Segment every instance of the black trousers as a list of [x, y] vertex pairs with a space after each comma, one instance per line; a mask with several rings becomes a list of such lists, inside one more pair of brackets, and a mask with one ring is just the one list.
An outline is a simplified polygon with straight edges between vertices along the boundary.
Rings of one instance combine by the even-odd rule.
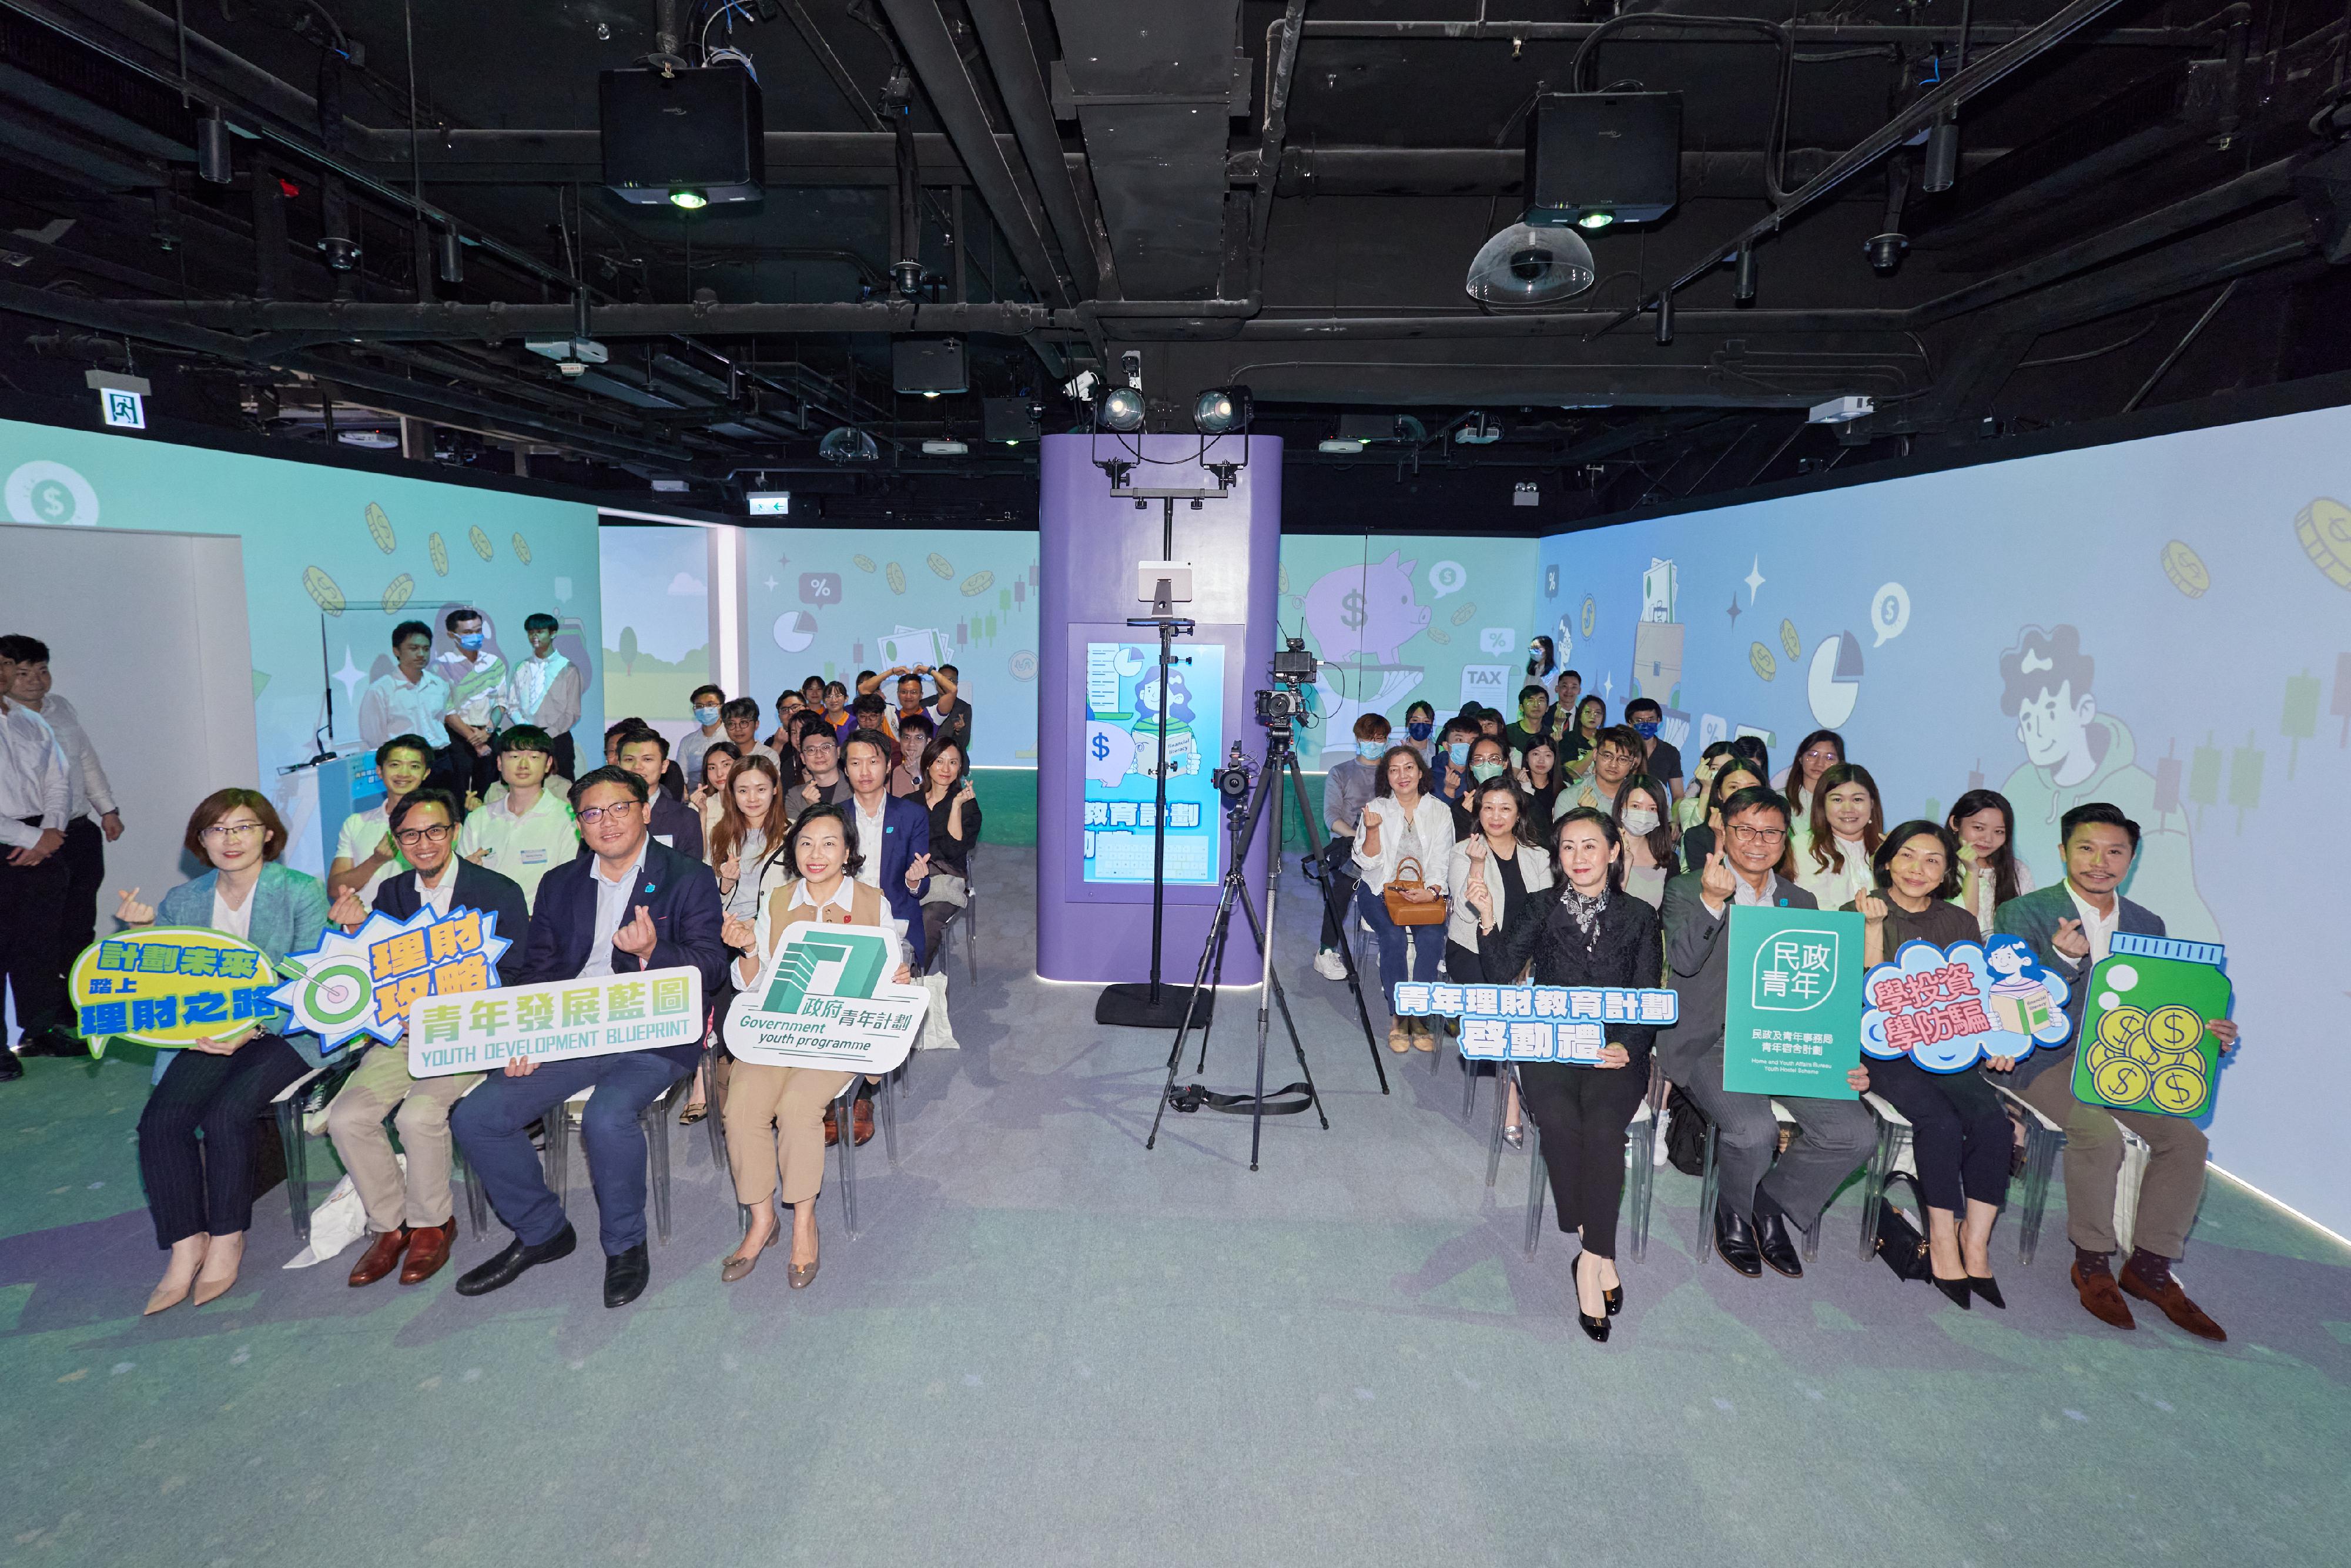
[[1348, 945], [1343, 924], [1352, 907], [1357, 877], [1353, 861], [1353, 838], [1334, 835], [1326, 841], [1322, 859], [1323, 888], [1330, 895], [1323, 900], [1323, 915], [1321, 945], [1324, 951], [1334, 951]]
[[276, 1095], [309, 1070], [301, 1056], [280, 1036], [262, 1033], [226, 1056], [192, 1050], [180, 1051], [151, 1093], [138, 1125], [138, 1158], [160, 1248], [168, 1249], [178, 1239], [203, 1234], [230, 1235], [250, 1228], [253, 1205], [254, 1139], [272, 1134], [258, 1120]]
[[1871, 1089], [1893, 1104], [1912, 1124], [1913, 1156], [1922, 1201], [1928, 1207], [1962, 1214], [1966, 1199], [2003, 1206], [2009, 1186], [2013, 1138], [2011, 1123], [1993, 1087], [1973, 1071], [1947, 1074], [1928, 1072], [1906, 1057], [1868, 1062]]
[[105, 879], [104, 838], [99, 825], [86, 816], [76, 819], [68, 828], [61, 856], [66, 864], [68, 882], [60, 935], [60, 975], [68, 971], [74, 960], [96, 939], [98, 903]]
[[470, 743], [455, 738], [436, 754], [434, 769], [429, 780], [433, 786], [448, 789], [462, 802], [467, 791], [486, 792], [496, 777], [495, 754], [477, 754]]
[[1646, 1093], [1650, 1077], [1647, 1061], [1643, 1057], [1622, 1068], [1604, 1069], [1550, 1062], [1520, 1063], [1523, 1104], [1539, 1130], [1541, 1154], [1548, 1171], [1560, 1229], [1568, 1233], [1582, 1228], [1584, 1249], [1604, 1258], [1615, 1258], [1617, 1219], [1624, 1187], [1626, 1131]]
[[553, 737], [554, 753], [550, 772], [569, 781], [578, 779], [574, 740], [569, 731]]
[[0, 849], [0, 980], [13, 995], [21, 1035], [30, 1038], [54, 1027], [70, 1030], [73, 1026], [58, 951], [65, 925], [71, 873], [64, 852], [53, 853], [36, 866], [19, 866], [7, 863], [8, 850]]

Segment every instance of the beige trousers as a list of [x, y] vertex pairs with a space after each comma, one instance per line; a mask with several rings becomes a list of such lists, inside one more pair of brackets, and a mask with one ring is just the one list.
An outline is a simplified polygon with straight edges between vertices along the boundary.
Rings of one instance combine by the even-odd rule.
[[824, 1160], [823, 1113], [826, 1106], [855, 1075], [850, 1072], [758, 1064], [737, 1060], [731, 1064], [722, 1113], [730, 1164], [741, 1204], [758, 1206], [777, 1196], [779, 1172], [781, 1202], [792, 1206], [813, 1199], [820, 1188]]
[[[409, 1075], [405, 1044], [372, 1046], [329, 1107], [327, 1118], [328, 1134], [364, 1206], [371, 1233], [444, 1224], [453, 1218], [451, 1107], [484, 1078], [482, 1073], [418, 1078]], [[404, 1180], [382, 1120], [397, 1107], [393, 1121], [408, 1160]]]
[[2170, 1260], [2181, 1258], [2203, 1193], [2209, 1139], [2188, 1119], [2084, 1103], [2073, 1091], [2075, 1051], [2070, 1047], [2017, 1093], [2066, 1132], [2064, 1164], [2069, 1239], [2078, 1249], [2112, 1253], [2119, 1246], [2113, 1218], [2125, 1145], [2117, 1121], [2149, 1144], [2150, 1155], [2139, 1187], [2133, 1245]]

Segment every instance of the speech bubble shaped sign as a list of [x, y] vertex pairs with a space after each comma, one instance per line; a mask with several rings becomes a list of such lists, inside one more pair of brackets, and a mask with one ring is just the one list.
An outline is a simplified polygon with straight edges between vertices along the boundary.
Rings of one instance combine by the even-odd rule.
[[1911, 613], [1911, 602], [1906, 589], [1898, 582], [1886, 582], [1872, 597], [1871, 618], [1876, 638], [1875, 646], [1880, 646], [1905, 632]]
[[1440, 599], [1458, 591], [1466, 585], [1468, 573], [1458, 561], [1446, 559], [1435, 562], [1427, 569], [1426, 579], [1434, 596]]

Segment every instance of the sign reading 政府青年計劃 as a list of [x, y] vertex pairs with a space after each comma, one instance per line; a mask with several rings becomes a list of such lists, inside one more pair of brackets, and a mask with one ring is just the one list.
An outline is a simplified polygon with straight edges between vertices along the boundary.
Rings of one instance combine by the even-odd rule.
[[510, 988], [468, 995], [431, 995], [410, 1003], [407, 1049], [410, 1072], [417, 1078], [498, 1070], [519, 1057], [539, 1062], [621, 1053], [699, 1040], [705, 1029], [701, 973], [690, 966]]
[[1729, 1092], [1799, 1097], [1856, 1098], [1845, 1076], [1859, 1061], [1863, 918], [1859, 914], [1782, 907], [1735, 906], [1729, 917], [1724, 1038], [1724, 1088]]
[[183, 1048], [204, 1039], [229, 1040], [266, 1026], [277, 1012], [269, 995], [278, 980], [266, 956], [248, 942], [204, 927], [151, 927], [128, 931], [92, 944], [77, 957], [69, 975], [69, 991], [78, 1014], [78, 1031], [86, 1038], [92, 1057], [102, 1056], [108, 1040], [117, 1038], [159, 1048]]
[[724, 1039], [739, 1060], [768, 1065], [808, 1067], [875, 1074], [887, 1073], [903, 1062], [924, 1020], [929, 995], [921, 986], [895, 984], [891, 976], [895, 948], [887, 933], [879, 927], [807, 922], [787, 926], [758, 985], [737, 995], [724, 1021]]
[[1918, 939], [1903, 943], [1892, 960], [1871, 967], [1863, 987], [1867, 1007], [1861, 1023], [1861, 1049], [1873, 1059], [1896, 1060], [1907, 1057], [1921, 1069], [1937, 1073], [1962, 1072], [1986, 1058], [2021, 1059], [2037, 1046], [2062, 1047], [2071, 1030], [2064, 1008], [2070, 990], [2063, 977], [2042, 967], [2031, 947], [2015, 936], [1999, 936], [1983, 944], [1963, 940], [1946, 949]]
[[411, 1005], [425, 997], [485, 991], [498, 987], [497, 962], [513, 944], [496, 932], [496, 914], [455, 907], [440, 915], [426, 906], [403, 922], [377, 912], [350, 935], [330, 927], [310, 953], [290, 956], [281, 967], [289, 977], [274, 993], [272, 1000], [290, 1010], [294, 1029], [313, 1032], [329, 1052], [364, 1033], [387, 1043], [397, 1040], [407, 1026]]
[[2216, 1084], [2220, 1047], [2208, 1027], [2211, 1020], [2227, 1017], [2233, 998], [2222, 945], [2118, 933], [2110, 938], [2109, 956], [2094, 968], [2085, 985], [2084, 1018], [2073, 1080], [2075, 1096], [2085, 1103], [2183, 1117], [2199, 1117], [2209, 1108]]
[[1670, 989], [1586, 987], [1458, 985], [1408, 983], [1397, 985], [1393, 1009], [1397, 1016], [1456, 1015], [1462, 1019], [1458, 1048], [1465, 1059], [1594, 1065], [1600, 1061], [1612, 1027], [1626, 1025], [1663, 1027], [1678, 1021], [1678, 996]]

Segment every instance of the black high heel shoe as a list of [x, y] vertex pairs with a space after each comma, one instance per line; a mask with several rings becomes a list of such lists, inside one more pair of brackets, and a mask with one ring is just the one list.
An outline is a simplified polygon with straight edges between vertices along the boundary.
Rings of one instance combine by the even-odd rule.
[[[1605, 1343], [1610, 1337], [1612, 1327], [1611, 1317], [1605, 1313], [1596, 1317], [1584, 1314], [1581, 1310], [1579, 1288], [1576, 1316], [1579, 1324], [1589, 1339], [1597, 1343]], [[1575, 1261], [1574, 1269], [1579, 1277], [1583, 1260], [1587, 1254], [1580, 1252]]]
[[1970, 1309], [1970, 1281], [1967, 1277], [1950, 1280], [1930, 1275], [1930, 1280], [1937, 1290], [1963, 1310]]
[[1990, 1277], [1969, 1276], [1966, 1282], [1972, 1294], [1996, 1309], [2005, 1310], [2006, 1304], [1995, 1280]]

